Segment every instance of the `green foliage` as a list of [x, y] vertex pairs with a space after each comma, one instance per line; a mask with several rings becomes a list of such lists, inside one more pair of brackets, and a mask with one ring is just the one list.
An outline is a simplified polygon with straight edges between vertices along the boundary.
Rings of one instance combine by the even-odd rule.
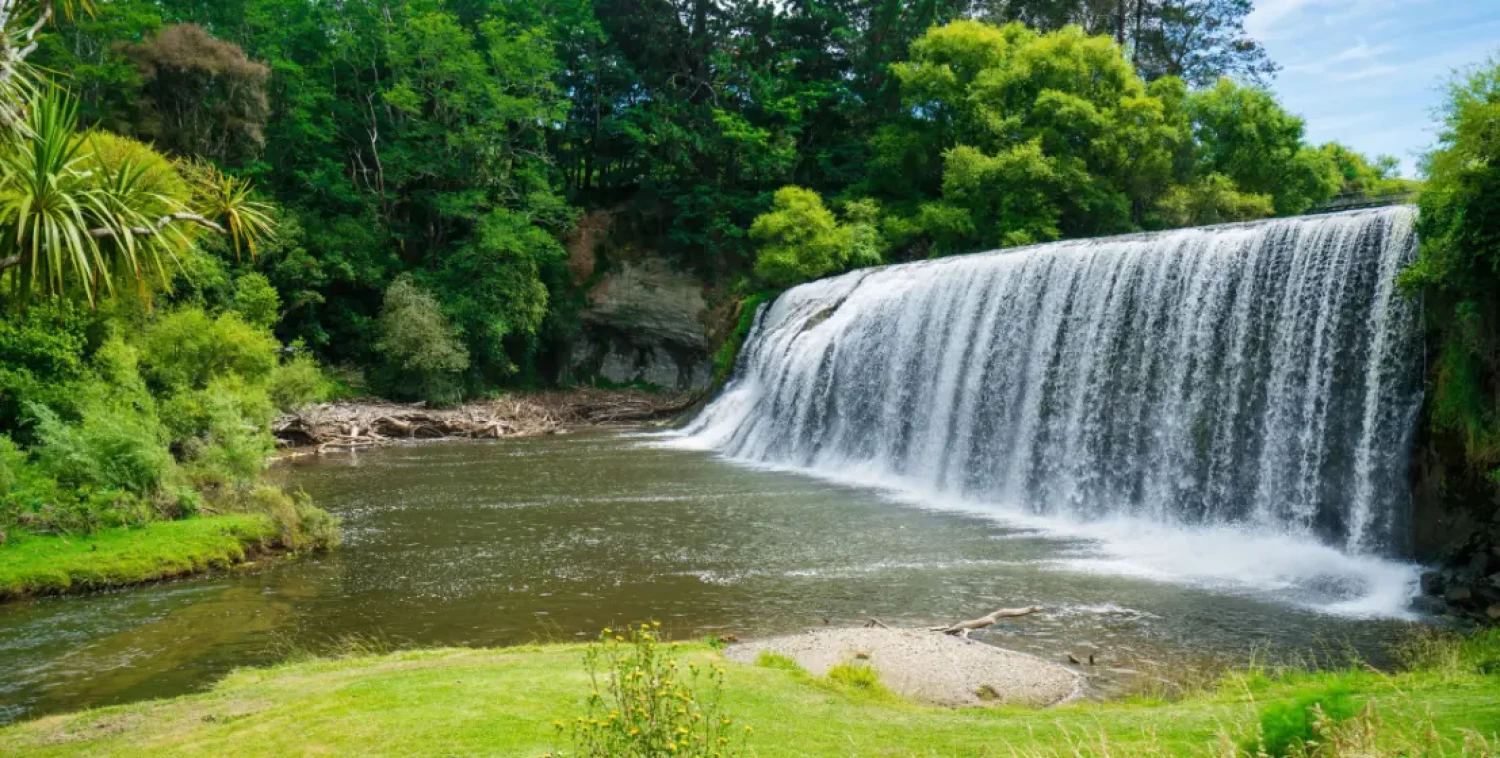
[[777, 191], [771, 211], [756, 218], [749, 234], [760, 246], [755, 265], [755, 274], [775, 286], [786, 287], [823, 276], [841, 269], [848, 264], [854, 250], [854, 234], [848, 226], [839, 224], [817, 193], [800, 187], [788, 186]]
[[1319, 149], [1334, 162], [1344, 183], [1338, 194], [1346, 195], [1382, 196], [1412, 192], [1419, 186], [1418, 182], [1401, 178], [1398, 174], [1399, 160], [1392, 156], [1382, 155], [1372, 160], [1339, 143], [1329, 142]]
[[271, 329], [280, 319], [280, 297], [265, 275], [258, 272], [250, 272], [240, 276], [234, 281], [233, 308], [246, 323], [265, 329]]
[[722, 385], [730, 377], [744, 342], [748, 337], [761, 306], [773, 299], [775, 292], [755, 292], [737, 303], [737, 315], [734, 328], [726, 337], [714, 355], [714, 380], [716, 385]]
[[497, 209], [481, 219], [474, 242], [446, 259], [438, 279], [444, 298], [443, 308], [463, 337], [467, 356], [490, 380], [500, 380], [517, 370], [506, 348], [506, 340], [529, 339], [539, 332], [548, 313], [550, 294], [542, 275], [546, 270], [561, 266], [567, 254], [556, 237], [524, 214]]
[[871, 666], [851, 662], [838, 664], [830, 668], [826, 676], [832, 682], [868, 694], [886, 694], [886, 690], [880, 682], [878, 674]]
[[658, 638], [659, 623], [651, 623], [617, 634], [605, 628], [598, 644], [588, 647], [584, 661], [592, 687], [585, 714], [576, 718], [571, 725], [555, 722], [560, 736], [571, 734], [573, 749], [568, 755], [595, 758], [688, 756], [694, 758], [729, 756], [739, 754], [735, 721], [722, 711], [724, 672], [718, 665], [704, 667], [689, 661], [685, 668]]
[[305, 492], [298, 491], [290, 494], [275, 486], [263, 485], [255, 488], [250, 494], [249, 504], [250, 510], [267, 515], [276, 527], [278, 541], [290, 550], [329, 550], [337, 547], [340, 541], [339, 519], [314, 506]]
[[1287, 215], [1300, 213], [1335, 194], [1344, 184], [1335, 161], [1328, 154], [1308, 146], [1303, 142], [1304, 122], [1281, 107], [1267, 90], [1238, 84], [1228, 79], [1222, 79], [1211, 88], [1190, 94], [1185, 105], [1192, 118], [1203, 164], [1207, 170], [1231, 178], [1243, 192], [1271, 195], [1277, 214]]
[[311, 355], [298, 354], [278, 365], [271, 375], [267, 389], [271, 401], [277, 409], [289, 412], [309, 404], [329, 399], [335, 390], [331, 381]]
[[1336, 723], [1353, 717], [1357, 710], [1346, 687], [1330, 686], [1318, 692], [1303, 694], [1294, 699], [1265, 706], [1260, 713], [1258, 739], [1245, 744], [1242, 749], [1253, 755], [1266, 755], [1275, 758], [1296, 754], [1301, 755], [1307, 746], [1315, 741], [1326, 728], [1328, 722]]
[[88, 370], [86, 355], [98, 326], [98, 312], [62, 301], [36, 303], [23, 313], [12, 312], [0, 318], [0, 429], [11, 430], [22, 443], [28, 441], [28, 432], [22, 425], [25, 403], [33, 402], [62, 407], [70, 404], [66, 388], [71, 382], [83, 376]]
[[173, 472], [173, 459], [165, 444], [164, 433], [151, 417], [127, 408], [94, 405], [87, 407], [77, 424], [66, 423], [54, 412], [45, 406], [33, 405], [29, 410], [35, 418], [38, 443], [36, 454], [39, 465], [63, 486], [80, 490], [110, 492], [141, 497], [153, 495]]
[[755, 665], [765, 668], [797, 672], [804, 670], [793, 658], [767, 650], [762, 650], [757, 656]]
[[1455, 77], [1443, 109], [1437, 148], [1423, 159], [1427, 175], [1421, 194], [1417, 230], [1421, 245], [1419, 259], [1399, 275], [1405, 290], [1422, 295], [1426, 320], [1439, 345], [1430, 387], [1429, 420], [1439, 438], [1455, 438], [1463, 452], [1465, 469], [1454, 478], [1474, 480], [1491, 502], [1475, 503], [1488, 510], [1498, 486], [1493, 472], [1500, 466], [1500, 413], [1493, 388], [1500, 386], [1500, 240], [1500, 61], [1493, 61]]
[[1269, 195], [1240, 192], [1232, 180], [1221, 174], [1213, 173], [1193, 184], [1174, 187], [1157, 204], [1164, 225], [1173, 227], [1194, 226], [1252, 220], [1272, 216], [1275, 212], [1273, 200]]
[[214, 316], [197, 307], [187, 307], [163, 315], [147, 329], [140, 342], [142, 370], [146, 378], [161, 390], [205, 389], [215, 379], [236, 375], [252, 382], [261, 382], [268, 378], [276, 366], [277, 342], [265, 329], [246, 322], [239, 314], [228, 312]]
[[268, 431], [275, 409], [264, 387], [247, 381], [237, 374], [213, 379], [204, 389], [180, 389], [162, 403], [161, 416], [190, 473], [200, 486], [248, 485], [255, 481], [275, 445]]
[[406, 274], [395, 280], [387, 291], [379, 320], [379, 339], [374, 347], [385, 359], [388, 372], [387, 390], [396, 396], [416, 398], [439, 404], [456, 402], [461, 396], [460, 374], [469, 366], [469, 355], [434, 298]]

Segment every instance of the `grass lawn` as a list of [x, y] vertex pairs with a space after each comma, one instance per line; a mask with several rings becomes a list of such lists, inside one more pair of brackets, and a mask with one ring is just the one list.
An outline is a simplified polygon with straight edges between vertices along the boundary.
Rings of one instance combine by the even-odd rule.
[[[534, 756], [569, 745], [557, 738], [553, 723], [582, 714], [588, 684], [577, 644], [488, 650], [447, 649], [317, 660], [235, 672], [207, 693], [34, 720], [0, 730], [0, 755], [61, 756], [521, 755]], [[728, 664], [724, 710], [755, 730], [744, 737], [742, 754], [756, 756], [1093, 756], [1232, 755], [1232, 743], [1252, 734], [1267, 705], [1338, 687], [1360, 705], [1377, 704], [1358, 719], [1384, 750], [1341, 752], [1330, 755], [1490, 755], [1466, 729], [1488, 736], [1500, 731], [1500, 679], [1471, 657], [1453, 655], [1447, 664], [1392, 676], [1365, 670], [1274, 678], [1251, 674], [1233, 677], [1217, 688], [1176, 702], [1079, 703], [1046, 710], [951, 710], [913, 705], [781, 667]], [[676, 645], [674, 654], [702, 662], [722, 659], [705, 644]]]
[[65, 537], [12, 534], [10, 541], [0, 547], [0, 599], [39, 594], [51, 594], [131, 584], [184, 575], [209, 568], [226, 566], [245, 560], [247, 549], [270, 544], [278, 534], [271, 520], [262, 515], [238, 514], [153, 523], [140, 527], [102, 530], [91, 535]]

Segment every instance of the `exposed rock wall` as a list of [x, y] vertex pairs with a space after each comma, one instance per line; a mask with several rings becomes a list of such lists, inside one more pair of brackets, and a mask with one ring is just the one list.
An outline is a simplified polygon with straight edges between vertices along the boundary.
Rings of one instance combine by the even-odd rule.
[[616, 384], [642, 383], [668, 390], [706, 390], [712, 377], [709, 337], [705, 322], [708, 309], [703, 296], [703, 285], [694, 276], [674, 269], [659, 257], [645, 256], [621, 263], [589, 289], [586, 308], [580, 313], [583, 327], [570, 352], [567, 381], [585, 383], [598, 378]]

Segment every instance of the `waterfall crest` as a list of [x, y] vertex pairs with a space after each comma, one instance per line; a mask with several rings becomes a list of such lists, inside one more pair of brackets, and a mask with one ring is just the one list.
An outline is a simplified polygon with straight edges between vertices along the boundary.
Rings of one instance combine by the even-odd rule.
[[1408, 447], [1422, 396], [1417, 306], [1395, 290], [1395, 274], [1415, 254], [1414, 209], [1399, 207], [1102, 239], [1065, 242], [858, 271], [792, 288], [762, 311], [726, 389], [683, 432], [691, 442], [743, 459], [828, 472], [857, 472], [972, 501], [999, 503], [1033, 513], [1085, 521], [1123, 516], [1173, 524], [1239, 527], [1318, 540], [1351, 553], [1402, 554], [1409, 530]]

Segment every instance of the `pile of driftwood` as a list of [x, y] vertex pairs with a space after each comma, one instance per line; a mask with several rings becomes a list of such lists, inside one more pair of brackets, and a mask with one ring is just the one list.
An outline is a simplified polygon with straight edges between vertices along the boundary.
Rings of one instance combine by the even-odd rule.
[[585, 389], [574, 391], [530, 394], [470, 404], [448, 409], [429, 408], [422, 404], [398, 404], [375, 400], [365, 400], [315, 404], [276, 420], [272, 429], [280, 444], [319, 453], [356, 451], [404, 440], [455, 438], [490, 438], [552, 434], [567, 425], [614, 423], [646, 420], [674, 414], [690, 407], [697, 398], [692, 395]]
[[526, 400], [545, 407], [565, 424], [599, 424], [637, 422], [673, 416], [690, 409], [702, 396], [695, 392], [655, 393], [636, 390], [609, 390], [586, 388], [526, 395]]

